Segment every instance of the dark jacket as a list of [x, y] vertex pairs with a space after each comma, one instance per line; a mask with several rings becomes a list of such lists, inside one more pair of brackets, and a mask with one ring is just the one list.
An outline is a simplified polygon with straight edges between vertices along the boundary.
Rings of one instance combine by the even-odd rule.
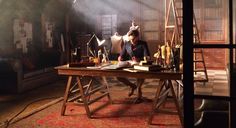
[[137, 44], [136, 45], [132, 45], [131, 42], [127, 41], [129, 42], [125, 42], [121, 52], [120, 55], [122, 61], [127, 60], [133, 60], [131, 59], [135, 57], [138, 61], [143, 60], [144, 57], [146, 56], [150, 56], [149, 50], [146, 42], [144, 41], [138, 40]]

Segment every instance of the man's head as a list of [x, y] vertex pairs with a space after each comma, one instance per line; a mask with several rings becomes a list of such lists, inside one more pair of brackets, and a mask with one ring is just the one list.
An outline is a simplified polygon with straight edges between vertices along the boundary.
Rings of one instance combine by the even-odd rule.
[[127, 35], [128, 35], [128, 38], [131, 43], [134, 44], [137, 42], [139, 35], [139, 31], [137, 30], [130, 30]]

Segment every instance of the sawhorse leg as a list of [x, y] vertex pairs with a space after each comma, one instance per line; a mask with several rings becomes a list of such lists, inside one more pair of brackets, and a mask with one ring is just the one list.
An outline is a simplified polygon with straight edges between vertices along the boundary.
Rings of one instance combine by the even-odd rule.
[[[111, 97], [110, 97], [108, 84], [105, 80], [106, 90], [107, 91], [100, 95], [99, 96], [95, 95], [97, 97], [93, 97], [92, 101], [91, 99], [89, 98], [97, 92], [100, 91], [104, 88], [104, 85], [100, 87], [92, 88], [93, 85], [92, 84], [93, 78], [91, 78], [88, 84], [84, 85], [83, 85], [81, 81], [82, 77], [83, 76], [76, 76], [76, 83], [75, 83], [72, 88], [72, 76], [69, 76], [68, 79], [66, 89], [64, 96], [64, 98], [62, 107], [61, 111], [61, 115], [65, 115], [66, 106], [70, 103], [73, 104], [77, 104], [69, 101], [76, 101], [80, 100], [80, 104], [82, 103], [86, 111], [88, 118], [91, 118], [92, 113], [99, 109], [100, 107], [97, 108], [92, 111], [90, 110], [89, 105], [96, 102], [97, 101], [106, 96], [108, 97], [108, 99], [110, 102], [111, 104]], [[69, 99], [70, 94], [74, 93], [73, 92], [73, 88], [75, 88], [77, 84], [77, 88], [78, 86], [77, 92], [79, 91], [78, 97], [77, 95], [76, 98], [73, 98]]]
[[68, 79], [66, 87], [66, 90], [64, 94], [63, 105], [62, 103], [61, 115], [65, 115], [66, 104], [68, 99], [70, 87], [71, 87], [72, 76], [69, 76]]
[[183, 125], [183, 120], [182, 111], [179, 105], [178, 99], [175, 93], [172, 82], [170, 81], [172, 80], [160, 80], [159, 85], [157, 89], [153, 105], [152, 110], [150, 113], [149, 119], [148, 120], [148, 124], [151, 124], [153, 117], [155, 113], [160, 106], [166, 99], [168, 95], [168, 94], [171, 90], [171, 93], [173, 97], [174, 101], [178, 114], [182, 127]]

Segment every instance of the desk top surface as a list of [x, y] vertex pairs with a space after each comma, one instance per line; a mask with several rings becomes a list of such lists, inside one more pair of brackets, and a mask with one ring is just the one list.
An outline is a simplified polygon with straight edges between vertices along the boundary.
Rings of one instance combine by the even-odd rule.
[[77, 67], [69, 67], [69, 65], [62, 65], [54, 68], [57, 69], [59, 75], [72, 75], [91, 76], [111, 76], [122, 77], [126, 77], [145, 78], [153, 78], [166, 79], [177, 80], [181, 80], [182, 78], [182, 72], [180, 71], [167, 70], [155, 71], [135, 71], [129, 70], [131, 71], [123, 70], [128, 68], [118, 69], [102, 69], [104, 70], [95, 67], [95, 68]]

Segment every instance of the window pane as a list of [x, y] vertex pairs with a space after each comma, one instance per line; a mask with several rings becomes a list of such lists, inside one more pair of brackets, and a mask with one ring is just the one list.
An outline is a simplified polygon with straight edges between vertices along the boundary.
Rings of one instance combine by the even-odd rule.
[[[194, 90], [195, 94], [200, 95], [220, 96], [229, 96], [229, 88], [228, 83], [229, 85], [228, 70], [227, 72], [228, 66], [228, 56], [229, 50], [227, 49], [203, 49], [202, 53], [201, 54], [201, 49], [196, 50], [195, 48], [195, 52], [194, 61], [195, 59], [194, 66], [194, 81], [195, 79], [194, 86]], [[206, 66], [206, 70], [204, 70], [205, 68]], [[206, 82], [203, 81], [206, 80]], [[202, 57], [203, 54], [203, 59]]]
[[227, 2], [229, 1], [221, 0], [194, 0], [194, 11], [197, 23], [198, 24], [196, 24], [199, 31], [198, 31], [201, 42], [201, 43], [206, 44], [222, 44], [226, 43], [228, 36], [227, 38], [228, 31], [226, 26], [229, 18], [227, 16]]
[[220, 128], [228, 128], [229, 124], [229, 103], [228, 101], [220, 100], [201, 99], [200, 99], [195, 99], [194, 102], [195, 111], [194, 112], [195, 126], [200, 128], [211, 128], [216, 126]]

